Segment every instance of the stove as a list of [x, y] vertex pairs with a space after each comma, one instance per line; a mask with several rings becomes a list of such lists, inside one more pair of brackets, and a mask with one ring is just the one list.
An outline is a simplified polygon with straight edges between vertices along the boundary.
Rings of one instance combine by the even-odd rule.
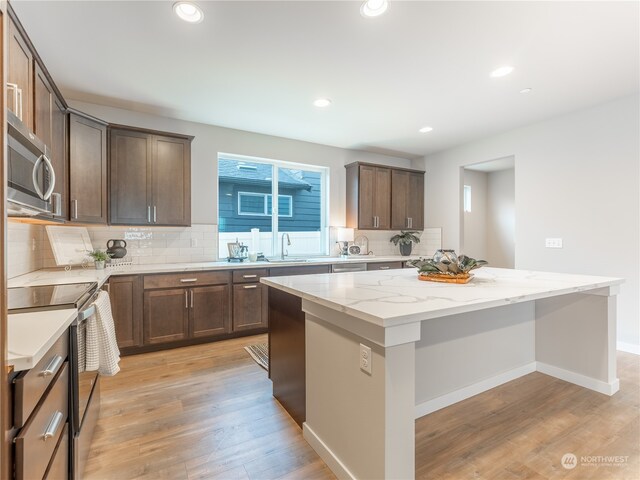
[[83, 305], [91, 296], [97, 287], [97, 282], [88, 282], [84, 283], [79, 283], [59, 285], [49, 285], [25, 287], [8, 288], [8, 310], [10, 314], [47, 310], [70, 308], [77, 308]]

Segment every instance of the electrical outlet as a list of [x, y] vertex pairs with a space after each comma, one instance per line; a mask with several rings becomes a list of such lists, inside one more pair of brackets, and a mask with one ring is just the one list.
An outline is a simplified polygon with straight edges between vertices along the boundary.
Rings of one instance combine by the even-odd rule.
[[546, 238], [545, 241], [545, 247], [548, 248], [563, 248], [563, 242], [562, 238]]
[[32, 238], [32, 251], [35, 251], [36, 249], [36, 239], [34, 238]]
[[370, 374], [372, 373], [371, 368], [372, 359], [371, 356], [371, 348], [360, 343], [360, 352], [359, 361], [360, 369], [366, 373]]

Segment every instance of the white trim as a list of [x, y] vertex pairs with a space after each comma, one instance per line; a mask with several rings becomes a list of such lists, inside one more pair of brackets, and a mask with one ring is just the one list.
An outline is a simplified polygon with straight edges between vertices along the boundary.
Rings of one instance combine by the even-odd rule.
[[536, 362], [536, 368], [538, 372], [590, 389], [610, 396], [616, 393], [619, 389], [619, 379], [616, 378], [612, 383], [609, 383], [589, 377], [541, 362]]
[[415, 418], [419, 418], [426, 415], [459, 402], [526, 375], [536, 371], [536, 362], [532, 362], [483, 380], [473, 384], [416, 405], [415, 410]]
[[630, 353], [637, 355], [640, 355], [640, 345], [630, 343], [622, 342], [617, 342], [617, 350], [620, 351]]
[[355, 480], [356, 478], [333, 452], [305, 422], [303, 425], [303, 437], [322, 459], [332, 472], [340, 479]]

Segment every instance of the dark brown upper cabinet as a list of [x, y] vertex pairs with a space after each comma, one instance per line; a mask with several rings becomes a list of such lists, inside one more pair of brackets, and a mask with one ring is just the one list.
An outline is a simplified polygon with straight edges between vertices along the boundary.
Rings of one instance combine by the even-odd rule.
[[107, 128], [105, 123], [91, 117], [83, 115], [79, 112], [73, 110], [69, 117], [69, 195], [70, 221], [80, 223], [86, 223], [107, 224], [107, 157], [106, 140]]
[[65, 219], [69, 219], [68, 182], [69, 166], [67, 126], [68, 122], [68, 115], [65, 106], [58, 97], [54, 97], [52, 117], [52, 132], [51, 159], [56, 177], [54, 192], [60, 195], [60, 213], [59, 217]]
[[391, 169], [367, 164], [356, 164], [347, 165], [347, 225], [354, 228], [370, 230], [389, 230], [391, 218], [390, 212], [391, 176]]
[[347, 226], [364, 230], [376, 230], [423, 229], [424, 172], [375, 165], [357, 162], [346, 166], [346, 210]]
[[110, 147], [109, 151], [110, 167], [110, 223], [118, 225], [190, 226], [191, 222], [191, 143], [193, 137], [130, 127], [115, 126], [110, 129]]
[[420, 172], [413, 172], [405, 170], [397, 170], [392, 170], [391, 195], [391, 230], [424, 230], [424, 173]]
[[34, 78], [33, 71], [33, 54], [20, 30], [12, 18], [8, 20], [7, 77], [7, 107], [16, 114], [29, 129], [34, 130], [33, 113]]

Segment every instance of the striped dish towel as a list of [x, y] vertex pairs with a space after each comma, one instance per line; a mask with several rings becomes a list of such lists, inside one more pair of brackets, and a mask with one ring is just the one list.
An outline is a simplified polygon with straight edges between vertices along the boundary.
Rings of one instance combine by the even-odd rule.
[[98, 370], [99, 374], [110, 376], [114, 375], [119, 372], [120, 368], [118, 364], [120, 360], [120, 353], [116, 341], [115, 329], [111, 309], [109, 296], [107, 292], [101, 291], [94, 303], [96, 310], [96, 314], [86, 320], [85, 370], [92, 371]]

